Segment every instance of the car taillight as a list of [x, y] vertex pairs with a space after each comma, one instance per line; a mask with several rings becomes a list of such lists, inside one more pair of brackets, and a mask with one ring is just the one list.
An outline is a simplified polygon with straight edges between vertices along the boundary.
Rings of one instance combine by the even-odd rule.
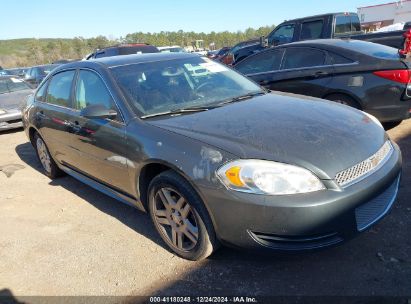
[[409, 84], [410, 82], [410, 72], [411, 71], [403, 69], [405, 70], [391, 70], [379, 71], [373, 72], [374, 75], [387, 79], [400, 83], [405, 84]]

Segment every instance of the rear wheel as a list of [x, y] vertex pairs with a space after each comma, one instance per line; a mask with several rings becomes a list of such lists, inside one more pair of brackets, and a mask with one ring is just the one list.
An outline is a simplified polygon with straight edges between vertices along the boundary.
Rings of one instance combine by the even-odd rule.
[[361, 109], [361, 107], [358, 102], [357, 102], [352, 98], [346, 95], [342, 94], [333, 94], [325, 97], [325, 99], [332, 101], [349, 106], [357, 109]]
[[48, 177], [53, 179], [58, 177], [62, 175], [63, 173], [58, 167], [57, 165], [52, 158], [46, 145], [44, 141], [38, 133], [37, 132], [34, 136], [34, 143], [37, 154], [38, 157], [42, 165], [44, 172]]
[[200, 260], [207, 257], [218, 247], [218, 243], [212, 223], [207, 211], [201, 199], [196, 192], [186, 180], [176, 173], [172, 171], [167, 171], [160, 174], [153, 179], [149, 186], [149, 199], [148, 204], [150, 216], [156, 229], [166, 244], [174, 253], [183, 258], [191, 260]]

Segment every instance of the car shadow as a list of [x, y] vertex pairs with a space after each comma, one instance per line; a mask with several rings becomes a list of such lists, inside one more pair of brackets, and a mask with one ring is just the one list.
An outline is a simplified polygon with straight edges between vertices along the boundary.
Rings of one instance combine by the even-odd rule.
[[[117, 219], [124, 224], [138, 233], [146, 237], [165, 249], [169, 250], [158, 235], [148, 215], [141, 211], [131, 206], [122, 203], [98, 191], [75, 179], [69, 176], [65, 176], [54, 180], [51, 180], [49, 184], [52, 186], [59, 186], [73, 193], [89, 203], [99, 210]], [[31, 144], [28, 142], [17, 146], [16, 146], [15, 150], [20, 159], [29, 166], [43, 174], [42, 167], [38, 159], [34, 149]]]

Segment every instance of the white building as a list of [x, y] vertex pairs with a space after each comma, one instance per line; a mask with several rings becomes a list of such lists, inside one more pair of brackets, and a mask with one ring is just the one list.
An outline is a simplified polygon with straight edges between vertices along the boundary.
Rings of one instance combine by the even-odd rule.
[[385, 26], [397, 23], [401, 23], [411, 21], [411, 0], [403, 0], [401, 1], [393, 2], [384, 4], [362, 7], [358, 7], [358, 14], [360, 18], [361, 24], [364, 30], [375, 30]]

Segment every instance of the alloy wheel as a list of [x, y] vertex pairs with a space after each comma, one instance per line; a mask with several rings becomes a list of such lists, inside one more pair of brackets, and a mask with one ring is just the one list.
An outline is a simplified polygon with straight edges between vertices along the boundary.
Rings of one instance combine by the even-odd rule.
[[51, 172], [51, 161], [50, 156], [48, 152], [47, 148], [44, 142], [41, 138], [37, 138], [36, 143], [37, 150], [40, 161], [45, 171], [49, 173]]
[[199, 240], [199, 236], [198, 225], [195, 212], [186, 199], [177, 191], [171, 188], [160, 188], [153, 197], [154, 201], [153, 204], [154, 222], [158, 229], [163, 235], [166, 241], [174, 248], [180, 251], [190, 251], [196, 246]]

